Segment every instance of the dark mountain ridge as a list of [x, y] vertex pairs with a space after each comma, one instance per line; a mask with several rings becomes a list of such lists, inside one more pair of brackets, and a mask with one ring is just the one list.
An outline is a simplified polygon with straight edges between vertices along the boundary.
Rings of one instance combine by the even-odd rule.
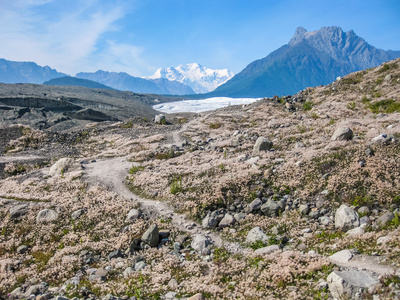
[[365, 40], [358, 36], [352, 31], [345, 32], [339, 27], [324, 27], [317, 31], [309, 32], [300, 26], [288, 44], [281, 47], [264, 58], [254, 61], [238, 74], [213, 92], [205, 95], [209, 97], [221, 96], [238, 97], [264, 97], [268, 96], [293, 94], [307, 87], [328, 84], [333, 81], [339, 76], [343, 76], [352, 72], [374, 67], [384, 62], [400, 57], [400, 51], [386, 51], [378, 49], [368, 44]]

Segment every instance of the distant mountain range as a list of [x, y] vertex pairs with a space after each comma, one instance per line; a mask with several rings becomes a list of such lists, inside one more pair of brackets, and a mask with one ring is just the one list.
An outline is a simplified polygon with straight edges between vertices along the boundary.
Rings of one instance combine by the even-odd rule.
[[63, 76], [65, 77], [60, 77], [52, 79], [43, 83], [45, 85], [66, 86], [77, 86], [90, 88], [107, 89], [114, 89], [100, 83], [85, 79], [82, 79], [74, 77], [68, 76]]
[[143, 78], [149, 79], [153, 79], [165, 78], [171, 81], [178, 82], [186, 85], [190, 87], [197, 93], [207, 93], [215, 90], [216, 88], [230, 79], [234, 76], [233, 72], [227, 69], [214, 70], [203, 66], [199, 64], [195, 63], [184, 65], [179, 65], [178, 67], [162, 68], [158, 69], [153, 75], [148, 77]]
[[58, 72], [48, 66], [42, 67], [33, 62], [21, 62], [9, 61], [4, 59], [0, 59], [0, 83], [32, 83], [41, 84], [45, 81], [47, 81], [54, 78], [66, 76], [66, 74]]
[[400, 51], [383, 51], [372, 46], [352, 31], [345, 32], [339, 27], [324, 27], [317, 31], [309, 32], [300, 26], [288, 44], [281, 47], [264, 58], [255, 61], [251, 63], [237, 75], [226, 69], [220, 70], [213, 70], [195, 63], [167, 68], [160, 68], [151, 76], [143, 78], [135, 77], [125, 73], [109, 72], [100, 70], [92, 73], [79, 73], [74, 77], [67, 76], [47, 66], [42, 67], [32, 62], [16, 62], [0, 59], [0, 82], [7, 83], [44, 83], [54, 85], [74, 85], [90, 87], [108, 88], [139, 93], [170, 95], [191, 95], [190, 98], [231, 97], [269, 97], [275, 95], [283, 95], [294, 94], [307, 87], [328, 84], [332, 82], [339, 76], [343, 76], [353, 72], [377, 66], [384, 62], [400, 57]]
[[386, 51], [378, 49], [368, 44], [365, 40], [358, 36], [352, 31], [345, 32], [339, 27], [324, 27], [317, 31], [309, 32], [300, 26], [288, 44], [283, 46], [262, 59], [252, 62], [243, 70], [226, 83], [218, 87], [214, 92], [207, 94], [207, 97], [221, 96], [240, 97], [265, 97], [269, 96], [293, 94], [307, 87], [328, 84], [332, 82], [338, 77], [357, 71], [377, 66], [384, 62], [400, 57], [400, 51]]
[[100, 70], [93, 73], [80, 73], [76, 74], [77, 78], [87, 79], [93, 81], [103, 84], [118, 90], [125, 91], [133, 91], [137, 93], [162, 94], [180, 95], [185, 94], [194, 94], [194, 91], [189, 87], [182, 84], [178, 82], [171, 82], [167, 80], [160, 80], [154, 81], [132, 76], [126, 73], [109, 72]]

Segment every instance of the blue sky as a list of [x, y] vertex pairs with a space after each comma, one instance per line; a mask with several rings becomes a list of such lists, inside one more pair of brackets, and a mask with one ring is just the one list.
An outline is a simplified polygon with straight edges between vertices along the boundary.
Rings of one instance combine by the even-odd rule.
[[370, 44], [380, 49], [400, 50], [400, 0], [286, 0], [139, 0], [0, 0], [0, 58], [17, 61], [33, 61], [42, 66], [46, 65], [71, 75], [81, 71], [90, 72], [100, 69], [108, 71], [126, 72], [134, 76], [144, 76], [153, 74], [157, 68], [174, 66], [196, 62], [213, 69], [226, 68], [238, 73], [252, 61], [264, 57], [289, 41], [298, 26], [302, 26], [311, 32], [325, 26], [340, 26], [344, 31], [353, 30]]

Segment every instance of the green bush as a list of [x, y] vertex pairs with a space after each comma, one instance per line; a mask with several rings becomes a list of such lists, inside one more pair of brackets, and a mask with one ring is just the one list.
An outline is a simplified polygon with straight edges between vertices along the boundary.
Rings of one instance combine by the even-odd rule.
[[400, 112], [400, 103], [392, 99], [387, 99], [389, 100], [384, 100], [373, 103], [369, 105], [369, 107], [373, 113], [389, 113]]
[[307, 111], [311, 110], [314, 105], [312, 102], [304, 102], [302, 106], [303, 108], [303, 110]]

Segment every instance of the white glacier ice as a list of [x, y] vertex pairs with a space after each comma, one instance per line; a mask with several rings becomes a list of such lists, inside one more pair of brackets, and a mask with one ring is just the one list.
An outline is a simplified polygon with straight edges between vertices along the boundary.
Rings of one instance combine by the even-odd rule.
[[165, 113], [169, 113], [192, 112], [197, 113], [214, 110], [219, 108], [226, 107], [232, 105], [236, 105], [249, 104], [261, 99], [259, 98], [240, 98], [218, 97], [199, 100], [185, 100], [181, 101], [158, 104], [153, 106], [153, 109]]

